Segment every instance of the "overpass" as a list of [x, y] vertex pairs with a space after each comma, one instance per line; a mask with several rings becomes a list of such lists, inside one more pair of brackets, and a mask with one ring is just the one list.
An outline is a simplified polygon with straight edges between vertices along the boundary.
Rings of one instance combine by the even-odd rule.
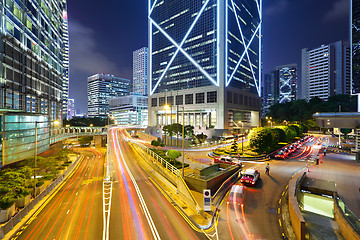
[[316, 119], [317, 125], [321, 128], [350, 128], [355, 130], [356, 142], [356, 151], [359, 152], [360, 148], [360, 112], [330, 112], [328, 113], [316, 113], [312, 116]]

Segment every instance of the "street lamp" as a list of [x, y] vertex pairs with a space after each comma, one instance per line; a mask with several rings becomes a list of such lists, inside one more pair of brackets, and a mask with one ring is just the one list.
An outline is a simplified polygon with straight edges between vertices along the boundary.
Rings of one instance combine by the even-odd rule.
[[271, 129], [272, 127], [272, 121], [269, 121], [267, 122], [271, 124]]
[[[167, 114], [167, 110], [168, 110], [171, 108], [167, 105], [164, 106], [165, 112], [165, 124], [167, 127], [168, 123]], [[167, 135], [165, 131], [165, 140], [164, 138], [165, 142], [164, 140], [165, 144], [166, 145], [167, 145], [166, 136]]]
[[37, 120], [35, 123], [35, 149], [34, 164], [34, 199], [36, 196], [36, 172], [37, 156], [37, 134], [38, 136], [37, 131], [37, 126], [39, 122]]
[[184, 179], [184, 142], [185, 138], [184, 127], [184, 118], [185, 120], [184, 113], [184, 106], [182, 106], [182, 110], [183, 108], [182, 113], [182, 175]]
[[93, 127], [93, 124], [90, 124], [90, 127]]
[[244, 137], [243, 128], [243, 122], [241, 121], [238, 122], [242, 124], [241, 132], [242, 136], [242, 154], [243, 156], [243, 142], [244, 138], [243, 137]]

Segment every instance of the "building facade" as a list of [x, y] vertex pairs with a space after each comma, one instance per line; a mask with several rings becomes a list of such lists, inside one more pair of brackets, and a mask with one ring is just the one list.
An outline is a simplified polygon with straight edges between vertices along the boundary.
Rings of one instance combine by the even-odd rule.
[[[62, 93], [63, 105], [63, 113], [67, 113], [67, 108], [69, 93], [69, 45], [68, 24], [68, 18], [66, 9], [66, 5], [64, 5], [63, 18], [62, 27], [63, 35], [63, 46], [62, 50], [63, 62], [63, 81], [62, 85], [63, 89]], [[65, 2], [62, 3], [65, 4]]]
[[274, 78], [273, 73], [271, 74], [264, 74], [264, 76], [262, 86], [262, 95], [263, 99], [262, 106], [262, 117], [263, 117], [268, 113], [269, 109], [275, 102], [275, 97], [274, 99], [275, 94], [274, 87]]
[[[161, 126], [178, 121], [182, 123], [182, 117], [177, 117], [185, 112], [185, 124], [193, 125], [197, 129], [230, 129], [236, 126], [235, 121], [246, 121], [253, 126], [258, 126], [261, 101], [259, 97], [261, 92], [261, 43], [262, 1], [230, 0], [223, 1], [215, 0], [195, 1], [191, 0], [175, 1], [159, 1], [149, 0], [149, 126]], [[171, 114], [164, 109], [165, 104], [171, 107]]]
[[113, 76], [108, 74], [95, 74], [95, 75], [88, 77], [87, 85], [88, 107], [88, 117], [108, 117], [109, 113], [109, 99], [116, 97], [129, 95], [130, 91], [130, 80]]
[[34, 156], [35, 150], [35, 128], [38, 128], [37, 149], [39, 154], [47, 150], [49, 146], [50, 129], [54, 120], [61, 120], [63, 105], [63, 76], [65, 56], [64, 51], [64, 40], [68, 30], [63, 28], [64, 14], [66, 10], [66, 0], [40, 1], [30, 0], [24, 1], [8, 0], [0, 2], [1, 12], [0, 39], [0, 60], [1, 64], [0, 73], [0, 90], [1, 146], [2, 165], [22, 160]]
[[137, 93], [133, 93], [132, 95], [113, 98], [112, 97], [109, 101], [110, 115], [114, 116], [114, 120], [115, 124], [122, 126], [133, 126], [148, 127], [148, 97]]
[[302, 49], [302, 68], [301, 91], [301, 98], [308, 100], [315, 97], [325, 100], [336, 94], [350, 94], [350, 51], [349, 46], [345, 45], [342, 41], [339, 41], [328, 45], [323, 45], [320, 47], [312, 50]]
[[289, 65], [277, 66], [274, 71], [278, 71], [278, 79], [275, 80], [275, 82], [278, 82], [279, 88], [278, 86], [279, 91], [277, 103], [281, 103], [290, 102], [296, 100], [297, 96], [297, 65], [295, 64], [291, 64]]
[[41, 1], [29, 0], [25, 5], [14, 0], [9, 0], [1, 4], [2, 11], [1, 11], [3, 23], [0, 28], [1, 33], [0, 50], [1, 53], [0, 60], [2, 64], [0, 71], [1, 82], [0, 97], [0, 108], [7, 109], [13, 109], [31, 113], [40, 113], [49, 115], [50, 120], [61, 119], [63, 80], [63, 49], [64, 47], [63, 36], [67, 34], [65, 29], [62, 28], [63, 18], [63, 12], [66, 12], [66, 4], [65, 0], [53, 0], [51, 5], [47, 2]]
[[133, 52], [133, 92], [136, 93], [146, 96], [148, 95], [148, 48], [144, 47], [142, 48], [137, 50]]
[[76, 116], [76, 112], [75, 107], [74, 99], [68, 99], [67, 104], [67, 114], [66, 119], [69, 120]]
[[360, 94], [360, 1], [356, 0], [352, 0], [351, 3], [351, 32], [350, 36], [351, 42], [351, 57], [352, 55], [351, 61], [352, 59], [351, 68], [351, 93], [354, 94]]

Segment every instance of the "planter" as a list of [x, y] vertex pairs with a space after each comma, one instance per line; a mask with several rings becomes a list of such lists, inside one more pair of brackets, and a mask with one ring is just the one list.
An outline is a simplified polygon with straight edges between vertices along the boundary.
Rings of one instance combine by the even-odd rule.
[[3, 223], [7, 221], [14, 215], [15, 211], [15, 202], [12, 206], [7, 209], [1, 209], [0, 212], [0, 223]]
[[15, 207], [19, 208], [23, 208], [24, 207], [30, 202], [31, 196], [32, 195], [28, 195], [22, 198], [18, 198], [18, 199], [15, 203]]

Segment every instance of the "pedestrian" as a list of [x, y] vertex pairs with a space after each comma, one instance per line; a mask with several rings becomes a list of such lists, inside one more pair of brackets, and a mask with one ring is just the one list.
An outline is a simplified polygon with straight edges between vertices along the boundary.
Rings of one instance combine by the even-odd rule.
[[266, 172], [264, 172], [268, 175], [269, 175], [270, 169], [269, 163], [267, 163], [266, 168], [265, 166]]

